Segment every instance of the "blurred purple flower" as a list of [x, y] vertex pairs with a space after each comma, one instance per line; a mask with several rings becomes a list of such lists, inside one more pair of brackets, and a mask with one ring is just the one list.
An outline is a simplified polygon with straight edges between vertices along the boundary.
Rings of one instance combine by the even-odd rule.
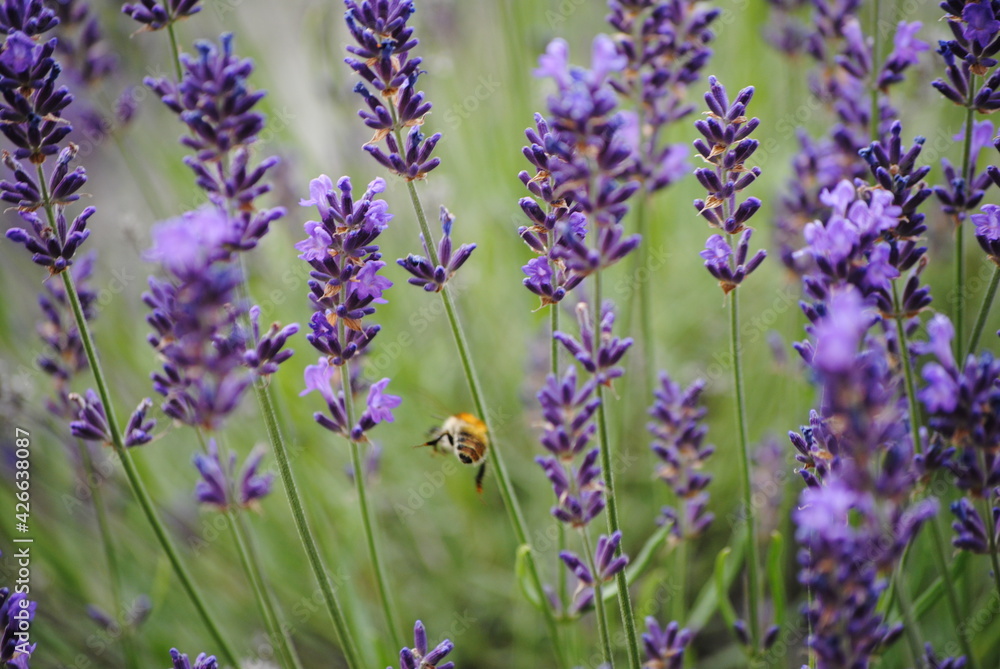
[[186, 654], [182, 654], [174, 648], [170, 648], [170, 653], [173, 665], [173, 669], [218, 669], [219, 666], [215, 656], [209, 656], [204, 653], [200, 653], [192, 664]]
[[455, 665], [450, 661], [442, 663], [440, 662], [451, 653], [454, 648], [453, 644], [449, 639], [445, 639], [432, 649], [429, 648], [426, 632], [422, 622], [418, 620], [414, 626], [414, 646], [410, 648], [403, 647], [400, 652], [400, 669], [454, 669]]
[[237, 455], [232, 451], [225, 465], [221, 460], [215, 439], [209, 439], [207, 454], [197, 453], [192, 460], [203, 479], [196, 484], [195, 497], [198, 502], [214, 506], [221, 511], [225, 511], [234, 506], [247, 507], [253, 506], [270, 492], [274, 477], [274, 473], [259, 474], [258, 469], [266, 449], [262, 447], [255, 448], [248, 456], [238, 477], [236, 471]]
[[453, 253], [452, 249], [451, 232], [455, 217], [445, 208], [441, 206], [440, 219], [443, 234], [438, 243], [437, 254], [438, 265], [434, 266], [429, 259], [431, 255], [426, 239], [421, 235], [425, 256], [410, 254], [406, 258], [397, 260], [397, 263], [414, 276], [407, 280], [413, 285], [420, 286], [429, 292], [440, 292], [462, 265], [466, 262], [477, 245], [467, 244], [461, 246]]

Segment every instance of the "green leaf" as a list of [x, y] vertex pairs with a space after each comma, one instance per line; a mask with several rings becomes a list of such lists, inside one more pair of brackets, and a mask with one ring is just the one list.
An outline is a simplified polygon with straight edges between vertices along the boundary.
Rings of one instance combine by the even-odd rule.
[[[705, 584], [696, 599], [689, 616], [687, 626], [693, 630], [701, 630], [719, 607], [718, 586], [716, 580], [712, 579]], [[734, 531], [730, 542], [736, 546], [731, 551], [733, 558], [725, 568], [723, 593], [727, 591], [743, 563], [744, 559], [745, 541], [736, 541], [737, 535]]]
[[767, 555], [767, 571], [774, 612], [774, 622], [779, 628], [783, 628], [786, 620], [786, 593], [783, 575], [783, 567], [784, 553], [783, 536], [780, 531], [776, 530], [771, 533], [771, 542]]
[[728, 557], [733, 550], [729, 547], [725, 547], [719, 553], [715, 561], [714, 578], [716, 592], [720, 594], [717, 598], [719, 610], [725, 621], [729, 630], [733, 628], [737, 620], [737, 614], [730, 601], [728, 595], [728, 588], [731, 581], [727, 581], [726, 574], [726, 562]]
[[517, 548], [515, 559], [515, 572], [517, 580], [526, 599], [537, 609], [542, 610], [543, 595], [535, 589], [527, 567], [527, 557], [531, 550], [530, 545], [524, 544]]

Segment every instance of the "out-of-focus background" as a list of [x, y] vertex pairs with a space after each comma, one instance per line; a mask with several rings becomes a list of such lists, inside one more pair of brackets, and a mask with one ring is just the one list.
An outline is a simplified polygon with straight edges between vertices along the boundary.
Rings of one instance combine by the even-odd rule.
[[[419, 80], [434, 108], [425, 128], [445, 135], [437, 150], [443, 163], [419, 189], [430, 212], [445, 204], [455, 216], [454, 240], [479, 245], [454, 287], [502, 444], [548, 583], [565, 574], [556, 557], [551, 488], [532, 458], [540, 453], [535, 395], [547, 370], [547, 319], [536, 298], [521, 286], [521, 266], [532, 256], [519, 238], [523, 131], [544, 107], [547, 85], [530, 74], [549, 40], [560, 35], [569, 41], [573, 63], [588, 64], [592, 36], [607, 31], [604, 3], [587, 0], [420, 1], [413, 20], [426, 74]], [[372, 378], [392, 377], [390, 390], [405, 399], [393, 422], [373, 431], [383, 455], [371, 492], [391, 586], [403, 620], [423, 619], [432, 639], [451, 637], [458, 667], [550, 667], [552, 658], [541, 617], [521, 594], [515, 572], [515, 542], [491, 472], [480, 499], [470, 470], [445, 473], [445, 461], [413, 447], [443, 417], [473, 407], [437, 298], [408, 285], [403, 270], [391, 264], [387, 273], [395, 283], [377, 317], [383, 327], [369, 360]], [[262, 320], [305, 323], [311, 313], [305, 294], [306, 267], [292, 247], [312, 212], [296, 205], [316, 174], [350, 175], [357, 186], [387, 174], [360, 150], [371, 134], [356, 116], [355, 76], [343, 62], [347, 35], [340, 1], [209, 0], [202, 12], [177, 26], [184, 51], [196, 40], [234, 31], [237, 52], [255, 59], [254, 86], [267, 89], [268, 128], [257, 151], [283, 157], [272, 201], [289, 209], [249, 258], [253, 297], [264, 306]], [[762, 119], [756, 161], [765, 172], [752, 189], [764, 202], [755, 239], [773, 255], [741, 291], [751, 440], [761, 445], [762, 526], [785, 534], [784, 567], [793, 615], [806, 596], [797, 587], [788, 512], [801, 488], [785, 433], [805, 422], [816, 397], [789, 344], [803, 336], [799, 284], [782, 270], [771, 243], [770, 214], [788, 179], [796, 126], [818, 135], [832, 120], [807, 92], [808, 61], [788, 61], [766, 43], [767, 4], [756, 0], [721, 0], [714, 59], [704, 73], [717, 75], [732, 92], [751, 83], [758, 90], [749, 111]], [[33, 599], [38, 600], [32, 667], [122, 667], [119, 652], [87, 607], [110, 608], [105, 567], [92, 510], [66, 425], [53, 423], [43, 408], [50, 380], [37, 370], [36, 296], [45, 275], [21, 249], [3, 239], [0, 244], [0, 404], [2, 460], [0, 464], [0, 585], [13, 580], [12, 424], [32, 429]], [[148, 374], [159, 365], [149, 345], [141, 294], [153, 266], [142, 259], [153, 223], [202, 203], [176, 140], [184, 129], [141, 84], [142, 77], [170, 72], [166, 34], [139, 34], [116, 2], [93, 0], [110, 44], [120, 60], [120, 75], [79, 97], [104, 107], [132, 84], [139, 114], [131, 125], [104, 142], [77, 137], [88, 173], [87, 202], [98, 207], [88, 248], [98, 251], [99, 315], [93, 326], [121, 413], [152, 392]], [[640, 273], [632, 261], [621, 262], [605, 285], [620, 307], [622, 332], [636, 333], [628, 307], [637, 277], [653, 292], [656, 363], [683, 384], [704, 376], [710, 424], [713, 527], [695, 547], [685, 590], [692, 601], [710, 580], [715, 556], [731, 539], [739, 490], [726, 313], [720, 291], [697, 257], [709, 232], [690, 204], [700, 189], [690, 177], [657, 196], [649, 243], [651, 264]], [[396, 661], [379, 647], [384, 636], [353, 487], [345, 472], [349, 449], [311, 419], [320, 404], [315, 394], [300, 399], [303, 368], [316, 359], [300, 333], [293, 343], [298, 354], [273, 378], [296, 470], [313, 524], [366, 656], [379, 667]], [[192, 497], [196, 443], [190, 429], [173, 428], [160, 416], [161, 438], [133, 452], [137, 465], [203, 591], [242, 655], [256, 658], [263, 634], [249, 587], [237, 565], [232, 537], [214, 512], [199, 510]], [[167, 666], [172, 645], [192, 654], [214, 650], [117, 471], [104, 486], [124, 567], [125, 598], [149, 597], [153, 607], [138, 636], [145, 666]], [[342, 667], [327, 617], [298, 540], [280, 487], [252, 519], [254, 537], [306, 667]], [[645, 423], [652, 392], [643, 386], [641, 351], [634, 350], [611, 403], [611, 433], [621, 458], [617, 469], [625, 551], [634, 555], [652, 532], [669, 491], [656, 479]], [[906, 139], [925, 134], [937, 181], [940, 157], [960, 158], [958, 113], [928, 86], [939, 64], [928, 52], [899, 92]], [[668, 551], [662, 548], [633, 592], [638, 612], [664, 621], [677, 588]], [[389, 179], [386, 197], [396, 218], [381, 240], [387, 260], [420, 250], [416, 224], [402, 183]], [[717, 615], [698, 632], [691, 665], [716, 669], [746, 666], [742, 654]], [[938, 303], [946, 304], [951, 228], [930, 205], [931, 281]], [[252, 396], [224, 431], [225, 444], [243, 454], [267, 439]], [[924, 20], [923, 38], [932, 44], [947, 31], [932, 3], [885, 3], [903, 20]], [[907, 566], [915, 594], [935, 577], [921, 537]], [[798, 667], [804, 663], [802, 624], [791, 614], [785, 655], [772, 665]], [[568, 629], [584, 665], [597, 653], [592, 617]], [[974, 636], [973, 647], [995, 660], [1000, 636]], [[670, 141], [689, 143], [696, 134], [687, 121], [670, 130]], [[927, 641], [951, 638], [932, 618], [921, 622]], [[907, 667], [901, 643], [884, 658], [886, 667]], [[971, 598], [981, 585], [969, 577], [959, 583]], [[572, 299], [565, 302], [564, 325], [572, 324]], [[977, 277], [982, 264], [976, 256], [969, 273]], [[98, 457], [115, 467], [108, 450]]]

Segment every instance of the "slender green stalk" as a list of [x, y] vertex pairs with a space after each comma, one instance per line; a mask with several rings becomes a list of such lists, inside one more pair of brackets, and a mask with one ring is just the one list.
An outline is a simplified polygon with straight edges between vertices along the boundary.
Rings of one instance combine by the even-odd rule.
[[119, 620], [124, 610], [120, 579], [121, 573], [106, 508], [100, 488], [102, 484], [98, 479], [89, 448], [82, 440], [77, 439], [76, 442], [85, 474], [91, 482], [89, 488], [109, 573], [109, 584], [114, 610], [113, 619], [121, 631], [121, 645], [127, 669], [138, 669], [139, 664], [132, 641], [132, 629], [127, 620]]
[[[637, 221], [637, 231], [641, 236], [642, 240], [637, 250], [638, 266], [631, 280], [638, 294], [641, 345], [643, 354], [642, 367], [644, 392], [650, 392], [656, 385], [656, 373], [655, 350], [652, 321], [653, 309], [650, 288], [651, 280], [649, 224], [648, 216], [649, 196], [644, 187], [637, 195], [635, 213]], [[644, 271], [646, 280], [640, 279]]]
[[[994, 531], [991, 531], [993, 515], [989, 497], [992, 488], [983, 491], [984, 495], [980, 501], [980, 513], [985, 527], [988, 528], [986, 533], [988, 539], [989, 555], [991, 562], [994, 582], [998, 595], [1000, 595], [1000, 557], [998, 554], [1000, 547], [998, 547]], [[989, 470], [986, 467], [985, 453], [983, 449], [977, 449], [980, 466], [984, 472]]]
[[612, 669], [614, 668], [614, 658], [611, 646], [609, 628], [602, 593], [602, 584], [595, 564], [593, 546], [586, 525], [580, 527], [583, 540], [583, 549], [589, 568], [594, 579], [594, 599], [598, 629], [604, 663]]
[[[964, 239], [965, 215], [959, 214], [956, 218], [955, 259], [955, 275], [956, 299], [954, 316], [956, 333], [955, 344], [956, 353], [960, 353], [964, 336], [965, 304], [966, 294], [965, 275]], [[970, 73], [969, 89], [966, 104], [966, 114], [964, 128], [963, 156], [961, 177], [967, 184], [971, 182], [970, 176], [973, 168], [971, 164], [971, 149], [975, 110], [973, 106], [973, 101], [976, 88], [976, 75]]]
[[[920, 438], [920, 414], [917, 406], [914, 377], [903, 317], [901, 311], [897, 283], [893, 280], [893, 306], [899, 353], [903, 367], [910, 418], [909, 422], [914, 451], [918, 453], [922, 451], [922, 442]], [[949, 569], [944, 538], [937, 523], [932, 520], [929, 524], [934, 548], [932, 555], [937, 569], [944, 580], [949, 612], [956, 629], [961, 623], [961, 610], [958, 603], [957, 591]], [[963, 650], [970, 663], [970, 669], [976, 664], [969, 642], [965, 635], [959, 635]]]
[[[688, 541], [682, 532], [681, 538], [677, 545], [675, 559], [674, 574], [670, 576], [671, 580], [677, 583], [677, 591], [673, 598], [671, 610], [672, 612], [672, 619], [676, 621], [680, 624], [683, 624], [686, 612], [686, 599], [685, 594], [686, 586], [688, 554]], [[683, 513], [679, 513], [678, 516], [683, 518]]]
[[978, 316], [971, 334], [969, 345], [964, 354], [960, 348], [957, 360], [961, 367], [966, 354], [970, 353], [975, 354], [983, 330], [997, 292], [998, 285], [1000, 285], [1000, 266], [994, 267], [994, 272], [980, 308]]
[[167, 29], [175, 72], [178, 83], [183, 77], [182, 65], [180, 58], [180, 49], [174, 25], [175, 21], [171, 19], [167, 24]]
[[911, 602], [900, 572], [896, 571], [893, 579], [897, 581], [896, 592], [904, 622], [904, 634], [907, 640], [913, 666], [921, 666], [923, 657], [922, 646], [922, 637], [917, 620], [914, 614]]
[[734, 289], [730, 294], [730, 350], [732, 359], [739, 446], [740, 472], [742, 482], [743, 502], [746, 518], [746, 540], [748, 587], [748, 621], [752, 648], [756, 651], [759, 647], [760, 638], [759, 625], [760, 586], [759, 581], [759, 559], [756, 538], [756, 526], [753, 506], [750, 458], [741, 358], [741, 348], [739, 338], [739, 310], [738, 289]]
[[[604, 474], [604, 494], [606, 502], [606, 517], [609, 536], [620, 530], [620, 523], [615, 492], [614, 475], [611, 458], [611, 448], [608, 430], [604, 384], [596, 383], [596, 391], [599, 402], [597, 410], [598, 440], [602, 469]], [[618, 593], [619, 607], [624, 626], [630, 667], [639, 669], [641, 662], [633, 609], [628, 588], [626, 576], [623, 569], [615, 577]], [[595, 347], [599, 346], [601, 329], [602, 273], [598, 271], [593, 274], [594, 286], [593, 322]], [[615, 555], [622, 553], [619, 545]]]
[[261, 564], [251, 546], [248, 528], [237, 510], [229, 509], [226, 514], [233, 529], [234, 541], [241, 564], [252, 587], [259, 611], [264, 621], [273, 643], [277, 645], [278, 652], [282, 657], [284, 666], [296, 669], [303, 669], [300, 661], [283, 629], [272, 598], [267, 588]]
[[[396, 622], [397, 618], [391, 598], [387, 580], [376, 542], [366, 489], [365, 472], [360, 451], [360, 443], [350, 438], [351, 456], [367, 548], [375, 576], [380, 603], [393, 646], [401, 649], [405, 643]], [[355, 425], [353, 398], [350, 382], [350, 362], [345, 360], [341, 370], [347, 426]], [[342, 338], [344, 337], [344, 326], [342, 320], [339, 324]]]
[[[175, 546], [158, 516], [151, 500], [125, 446], [106, 380], [75, 285], [70, 271], [62, 271], [61, 275], [91, 370], [107, 415], [108, 426], [112, 437], [112, 445], [121, 462], [130, 486], [145, 515], [184, 589], [210, 634], [218, 645], [221, 655], [235, 666], [239, 666], [235, 652], [222, 635], [181, 559]], [[55, 230], [56, 221], [42, 166], [37, 165], [37, 174], [49, 226]]]
[[267, 384], [258, 379], [254, 384], [255, 393], [261, 410], [283, 484], [291, 509], [295, 525], [311, 568], [319, 586], [325, 605], [333, 623], [338, 640], [349, 669], [361, 669], [362, 665], [345, 617], [322, 559], [316, 542], [308, 521], [290, 464], [288, 451], [279, 428], [273, 402]]
[[[879, 75], [877, 71], [872, 74], [873, 78], [871, 85], [870, 131], [871, 141], [875, 142], [879, 140], [880, 120], [879, 90], [873, 79]], [[881, 0], [874, 0], [872, 7], [872, 17], [871, 32], [873, 40], [872, 62], [880, 63], [881, 32], [879, 24], [881, 9]]]

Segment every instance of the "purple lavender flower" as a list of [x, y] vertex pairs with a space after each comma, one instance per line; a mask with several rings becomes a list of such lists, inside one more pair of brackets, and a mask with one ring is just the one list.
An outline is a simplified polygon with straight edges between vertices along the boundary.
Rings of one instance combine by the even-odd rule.
[[[36, 330], [47, 350], [36, 359], [37, 367], [53, 379], [54, 395], [46, 400], [46, 407], [49, 412], [66, 421], [76, 414], [68, 398], [71, 380], [79, 373], [86, 370], [89, 364], [86, 357], [79, 331], [70, 315], [70, 305], [61, 282], [44, 282], [44, 291], [38, 295], [38, 303], [44, 318], [38, 322]], [[71, 270], [85, 319], [91, 321], [96, 315], [94, 307], [97, 296], [89, 285], [96, 256], [92, 251], [74, 264]]]
[[[961, 3], [954, 0], [946, 0], [940, 4], [949, 14], [947, 24], [951, 31], [953, 39], [939, 42], [938, 53], [944, 62], [946, 78], [934, 80], [931, 85], [947, 98], [959, 106], [970, 107], [984, 114], [1000, 108], [1000, 96], [997, 92], [998, 72], [989, 73], [997, 65], [995, 40], [1000, 30], [1000, 21], [996, 21], [995, 8], [992, 2], [977, 2]], [[973, 89], [973, 76], [985, 77], [978, 90]]]
[[454, 648], [453, 643], [447, 639], [442, 641], [432, 649], [429, 649], [426, 632], [422, 622], [418, 620], [414, 626], [414, 646], [410, 648], [403, 647], [400, 652], [400, 669], [454, 669], [454, 663], [450, 661], [442, 663], [440, 662], [451, 653]]
[[594, 414], [601, 401], [594, 394], [595, 385], [593, 379], [579, 386], [575, 366], [570, 366], [560, 380], [551, 374], [546, 378], [546, 383], [537, 395], [545, 422], [541, 442], [544, 447], [564, 462], [571, 462], [577, 454], [582, 452], [595, 434], [597, 427], [593, 420]]
[[714, 518], [713, 514], [706, 511], [708, 496], [705, 490], [713, 477], [702, 472], [705, 462], [714, 452], [714, 446], [703, 444], [707, 429], [703, 423], [706, 411], [699, 399], [706, 383], [702, 379], [697, 380], [684, 390], [665, 372], [660, 372], [660, 387], [654, 391], [655, 402], [648, 412], [653, 420], [646, 425], [654, 440], [650, 447], [663, 463], [657, 469], [657, 476], [669, 486], [677, 498], [677, 508], [664, 507], [663, 513], [672, 536], [679, 540], [696, 537], [705, 531]]
[[[411, 254], [396, 262], [414, 276], [407, 280], [413, 285], [422, 287], [429, 292], [440, 292], [457, 271], [468, 259], [475, 248], [476, 244], [464, 244], [452, 253], [451, 233], [454, 217], [446, 208], [441, 207], [440, 218], [443, 233], [438, 243], [437, 254], [438, 263], [435, 267], [427, 257]], [[420, 235], [426, 256], [431, 256], [426, 240]]]
[[610, 536], [600, 535], [593, 558], [596, 574], [591, 569], [585, 561], [576, 554], [570, 551], [563, 551], [558, 555], [567, 568], [577, 579], [577, 585], [573, 598], [573, 613], [580, 612], [593, 602], [595, 585], [608, 582], [627, 566], [629, 559], [627, 555], [621, 554], [615, 557], [615, 553], [621, 541], [622, 536], [620, 531]]
[[[410, 51], [419, 43], [407, 21], [415, 10], [411, 0], [361, 1], [345, 0], [347, 11], [345, 17], [349, 31], [357, 44], [346, 47], [351, 56], [344, 60], [361, 78], [354, 90], [362, 96], [368, 109], [358, 112], [366, 125], [376, 132], [364, 149], [380, 164], [408, 181], [421, 180], [440, 164], [440, 158], [430, 157], [442, 134], [437, 133], [428, 138], [419, 130], [432, 106], [416, 88], [418, 78], [424, 71], [420, 69], [421, 58], [411, 56]], [[400, 141], [403, 128], [409, 128], [408, 135]], [[370, 92], [369, 86], [375, 89], [377, 95]], [[386, 151], [378, 145], [384, 142]]]
[[1000, 265], [1000, 209], [997, 205], [987, 204], [982, 207], [982, 213], [972, 214], [970, 218], [975, 227], [975, 235], [978, 242], [993, 263]]
[[964, 669], [967, 663], [965, 656], [955, 657], [950, 657], [938, 659], [931, 644], [929, 642], [925, 646], [925, 660], [929, 669]]
[[666, 669], [682, 669], [684, 662], [684, 654], [693, 639], [693, 635], [687, 628], [681, 629], [678, 623], [672, 621], [662, 629], [654, 617], [647, 617], [645, 621], [648, 632], [643, 633], [642, 638], [646, 660], [645, 666]]
[[241, 59], [234, 54], [232, 33], [221, 35], [219, 46], [207, 41], [196, 42], [197, 56], [181, 55], [184, 73], [179, 83], [165, 78], [157, 80], [148, 77], [143, 81], [188, 127], [190, 133], [179, 141], [196, 153], [184, 159], [195, 174], [197, 184], [208, 193], [210, 199], [216, 206], [228, 211], [230, 232], [226, 243], [233, 251], [251, 250], [267, 232], [271, 223], [286, 214], [283, 208], [257, 209], [253, 201], [271, 190], [271, 186], [263, 177], [279, 162], [276, 157], [266, 158], [255, 166], [251, 162], [251, 148], [264, 128], [265, 116], [253, 109], [266, 93], [253, 90], [248, 81], [253, 71], [253, 62], [249, 59]]
[[143, 25], [140, 31], [153, 31], [165, 28], [181, 20], [201, 11], [200, 0], [141, 0], [137, 3], [127, 3], [122, 6], [122, 12]]
[[[92, 389], [88, 389], [83, 397], [72, 392], [68, 396], [68, 400], [77, 405], [76, 420], [70, 423], [70, 430], [74, 437], [87, 441], [96, 441], [111, 445], [112, 439], [105, 408], [97, 393]], [[151, 432], [156, 424], [155, 420], [145, 420], [146, 413], [151, 405], [151, 400], [147, 398], [142, 400], [129, 419], [124, 435], [126, 447], [139, 446], [152, 440]]]
[[600, 467], [596, 464], [599, 452], [596, 448], [587, 453], [579, 466], [564, 464], [555, 457], [536, 457], [534, 461], [542, 467], [553, 488], [557, 501], [557, 506], [551, 508], [551, 513], [555, 518], [574, 527], [581, 527], [586, 525], [603, 510], [605, 504], [603, 496], [603, 484]]
[[197, 453], [192, 459], [202, 478], [196, 485], [195, 497], [198, 502], [214, 506], [221, 511], [225, 511], [234, 506], [247, 507], [256, 506], [257, 502], [270, 493], [274, 477], [274, 473], [259, 474], [258, 469], [266, 449], [258, 446], [249, 454], [237, 479], [236, 471], [237, 457], [235, 452], [231, 452], [228, 461], [224, 464], [220, 458], [217, 445], [214, 439], [209, 439], [207, 454]]
[[735, 256], [730, 246], [721, 235], [713, 235], [706, 241], [706, 249], [699, 254], [706, 260], [704, 264], [707, 270], [717, 279], [724, 294], [728, 294], [741, 284], [743, 280], [761, 264], [766, 256], [766, 251], [760, 249], [748, 262], [749, 242], [753, 230], [747, 227], [741, 235]]
[[893, 48], [886, 60], [878, 76], [877, 85], [880, 90], [886, 91], [890, 85], [903, 81], [903, 73], [908, 67], [918, 65], [921, 53], [928, 51], [930, 47], [927, 43], [915, 37], [922, 27], [922, 23], [918, 22], [907, 23], [902, 21], [898, 24], [893, 43]]
[[553, 333], [553, 337], [558, 340], [585, 370], [594, 375], [596, 382], [610, 387], [612, 381], [624, 374], [624, 368], [617, 366], [633, 343], [632, 337], [623, 339], [612, 335], [615, 317], [614, 306], [610, 300], [603, 303], [599, 334], [594, 332], [594, 324], [587, 303], [579, 303], [576, 310], [580, 334], [579, 340], [566, 333], [560, 332]]
[[[956, 225], [961, 225], [970, 212], [978, 206], [991, 184], [1000, 181], [1000, 171], [993, 165], [988, 166], [985, 172], [977, 174], [976, 168], [981, 150], [987, 146], [991, 145], [994, 134], [992, 121], [974, 122], [969, 157], [969, 174], [962, 175], [946, 158], [941, 161], [944, 182], [933, 189], [941, 205], [941, 210], [953, 220]], [[964, 126], [962, 131], [952, 138], [957, 142], [965, 142]]]
[[373, 180], [361, 198], [355, 202], [350, 178], [342, 177], [335, 187], [329, 177], [322, 175], [310, 183], [310, 198], [299, 202], [304, 206], [316, 206], [321, 221], [306, 222], [305, 229], [308, 237], [294, 246], [301, 252], [299, 256], [311, 266], [309, 285], [311, 300], [316, 311], [310, 321], [311, 332], [306, 339], [336, 366], [363, 352], [380, 328], [363, 320], [375, 313], [375, 304], [386, 303], [383, 294], [393, 283], [379, 273], [384, 267], [376, 240], [387, 227], [392, 217], [384, 200], [374, 198], [386, 188], [383, 179]]
[[365, 432], [370, 430], [381, 422], [394, 422], [392, 410], [398, 407], [402, 401], [400, 397], [383, 392], [391, 379], [384, 378], [370, 386], [366, 403], [366, 407], [351, 432], [351, 439], [355, 441], [361, 441]]
[[296, 323], [283, 327], [278, 323], [272, 323], [268, 330], [261, 337], [259, 325], [260, 310], [258, 306], [250, 307], [249, 314], [252, 331], [252, 341], [257, 342], [256, 346], [245, 351], [243, 356], [246, 367], [253, 370], [260, 376], [268, 376], [276, 372], [280, 364], [292, 356], [294, 351], [284, 347], [289, 338], [299, 331], [299, 327]]
[[712, 227], [723, 229], [728, 235], [743, 231], [746, 223], [762, 205], [757, 198], [749, 198], [738, 204], [735, 196], [756, 180], [760, 173], [759, 168], [746, 168], [745, 163], [758, 148], [759, 142], [749, 137], [759, 124], [759, 118], [746, 119], [745, 111], [754, 94], [753, 87], [743, 88], [731, 105], [725, 89], [713, 75], [709, 80], [709, 91], [705, 95], [705, 101], [709, 109], [707, 119], [695, 121], [695, 127], [703, 137], [694, 141], [694, 147], [704, 160], [715, 167], [695, 169], [694, 174], [709, 193], [707, 199], [695, 199], [694, 206]]
[[170, 648], [170, 653], [173, 665], [173, 669], [218, 669], [218, 663], [215, 657], [200, 653], [192, 664], [186, 654], [182, 654], [174, 648]]
[[44, 5], [43, 0], [7, 0], [0, 8], [0, 34], [9, 35], [14, 32], [21, 32], [29, 36], [35, 36], [48, 31], [58, 25], [59, 19], [54, 10]]
[[995, 546], [1000, 539], [1000, 523], [997, 518], [1000, 514], [994, 505], [1000, 502], [1000, 496], [993, 492], [989, 497], [988, 501], [992, 511], [989, 527], [985, 524], [981, 515], [971, 501], [966, 496], [952, 503], [951, 510], [956, 519], [951, 526], [956, 533], [952, 543], [956, 548], [979, 554], [990, 554], [991, 546]]
[[11, 593], [7, 587], [1, 587], [0, 592], [0, 666], [9, 667], [13, 669], [28, 669], [31, 655], [35, 652], [36, 644], [31, 644], [24, 634], [25, 628], [29, 627], [34, 617], [37, 606], [36, 602], [28, 600], [26, 595], [22, 593]]
[[634, 100], [642, 110], [643, 126], [639, 130], [637, 158], [634, 163], [635, 178], [640, 179], [648, 192], [653, 193], [667, 186], [688, 172], [687, 151], [683, 145], [670, 145], [662, 143], [662, 136], [668, 126], [681, 120], [694, 111], [694, 106], [685, 101], [687, 87], [696, 81], [713, 53], [707, 45], [714, 37], [710, 27], [721, 12], [716, 8], [706, 8], [694, 3], [682, 2], [655, 3], [649, 0], [632, 1], [610, 0], [607, 21], [619, 32], [616, 41], [619, 51], [627, 58], [627, 64], [610, 82], [623, 99]]

